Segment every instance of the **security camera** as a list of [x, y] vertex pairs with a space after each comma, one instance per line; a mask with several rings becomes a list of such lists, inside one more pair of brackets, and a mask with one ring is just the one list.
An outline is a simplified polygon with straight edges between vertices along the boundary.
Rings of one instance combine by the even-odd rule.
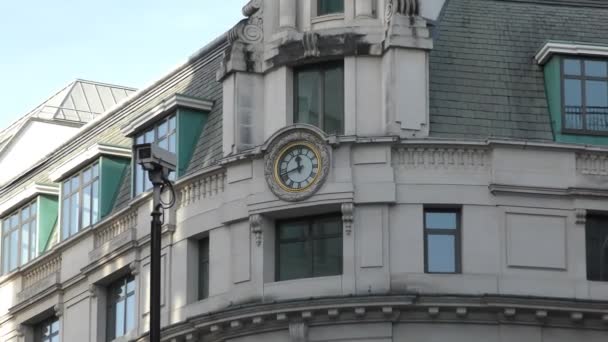
[[155, 144], [147, 143], [145, 144], [139, 144], [134, 146], [136, 159], [136, 162], [149, 172], [160, 171], [167, 175], [171, 172], [176, 170], [176, 163], [177, 163], [175, 154], [164, 149]]

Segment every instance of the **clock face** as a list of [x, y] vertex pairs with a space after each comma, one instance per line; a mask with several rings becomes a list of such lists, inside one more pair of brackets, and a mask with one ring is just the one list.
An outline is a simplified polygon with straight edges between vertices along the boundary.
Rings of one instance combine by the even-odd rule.
[[291, 192], [299, 192], [304, 191], [316, 183], [319, 178], [321, 167], [321, 162], [318, 151], [312, 144], [305, 142], [295, 142], [286, 146], [279, 154], [275, 166], [275, 178], [278, 184], [285, 190]]

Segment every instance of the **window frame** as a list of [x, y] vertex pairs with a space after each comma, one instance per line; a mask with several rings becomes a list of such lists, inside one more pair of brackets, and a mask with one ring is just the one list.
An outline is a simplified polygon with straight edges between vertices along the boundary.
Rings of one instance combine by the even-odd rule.
[[[312, 267], [310, 276], [287, 279], [281, 279], [280, 268], [281, 265], [280, 250], [281, 243], [300, 242], [308, 241], [312, 247], [312, 242], [316, 240], [327, 239], [340, 238], [343, 245], [344, 241], [343, 222], [341, 213], [333, 213], [314, 216], [309, 216], [289, 219], [277, 220], [275, 223], [275, 274], [274, 278], [275, 282], [290, 281], [302, 279], [312, 279], [326, 276], [314, 276], [314, 259], [315, 257], [314, 250], [311, 250], [311, 265]], [[306, 222], [308, 229], [306, 239], [291, 239], [281, 240], [280, 233], [281, 225], [297, 222]], [[324, 234], [322, 238], [314, 238], [313, 233], [313, 228], [318, 222], [329, 218], [333, 218], [340, 222], [340, 234]], [[343, 274], [344, 270], [344, 249], [342, 246], [342, 252], [339, 272], [336, 274], [327, 276], [339, 276]]]
[[[35, 326], [35, 331], [34, 333], [36, 342], [52, 342], [55, 337], [57, 338], [57, 342], [61, 340], [60, 334], [61, 328], [59, 322], [59, 317], [51, 317], [41, 322]], [[44, 332], [47, 327], [50, 333], [50, 336], [44, 336]], [[55, 331], [52, 330], [56, 323], [57, 330]]]
[[[590, 274], [590, 261], [589, 263], [590, 255], [589, 256], [590, 248], [590, 229], [589, 223], [591, 220], [599, 218], [603, 220], [606, 224], [605, 230], [604, 234], [606, 237], [603, 243], [604, 251], [608, 253], [608, 213], [601, 213], [593, 212], [587, 214], [585, 224], [585, 251], [586, 273], [586, 280], [596, 282], [608, 282], [608, 263], [602, 270], [601, 263], [601, 256], [603, 251], [600, 248], [600, 260], [599, 279], [591, 279]], [[604, 253], [604, 259], [606, 256]]]
[[325, 0], [316, 0], [316, 2], [315, 17], [319, 17], [335, 15], [343, 15], [345, 12], [345, 1], [341, 0], [342, 2], [342, 10], [340, 11], [331, 12], [321, 13], [322, 3]]
[[[148, 125], [143, 129], [137, 131], [137, 133], [133, 135], [133, 146], [140, 144], [146, 143], [146, 136], [149, 132], [153, 132], [153, 137], [151, 142], [149, 143], [158, 145], [158, 141], [164, 139], [167, 141], [168, 151], [175, 154], [177, 158], [178, 152], [178, 111], [176, 110], [171, 112]], [[133, 162], [132, 183], [132, 194], [133, 198], [146, 193], [153, 189], [149, 179], [147, 170], [138, 171], [144, 168], [138, 164], [136, 158], [132, 158]], [[167, 125], [167, 130], [166, 134], [159, 138], [159, 129], [165, 122]], [[169, 179], [173, 181], [177, 180], [177, 170], [169, 173]], [[174, 136], [174, 144], [175, 152], [170, 151], [170, 140], [171, 136]], [[171, 129], [170, 121], [174, 118], [174, 127]], [[138, 179], [138, 175], [142, 175], [143, 179]], [[141, 191], [137, 191], [139, 190], [138, 186], [141, 186]]]
[[[107, 286], [106, 315], [105, 314], [106, 324], [106, 341], [110, 342], [122, 336], [128, 335], [137, 325], [137, 305], [136, 298], [137, 286], [135, 276], [130, 274], [116, 280]], [[117, 317], [117, 312], [115, 310], [116, 305], [122, 302], [124, 303], [123, 322], [123, 335], [118, 336], [116, 335]], [[127, 326], [129, 312], [128, 311], [128, 299], [133, 297], [133, 313], [131, 311], [133, 326], [129, 327]], [[125, 294], [116, 299], [113, 295], [113, 290], [120, 289], [124, 286], [125, 290]], [[132, 281], [133, 285], [133, 290], [129, 291], [129, 285]]]
[[[323, 63], [318, 63], [300, 66], [293, 69], [293, 88], [294, 92], [293, 101], [293, 123], [295, 124], [304, 122], [299, 122], [299, 81], [298, 77], [300, 72], [315, 71], [321, 74], [321, 83], [318, 87], [320, 108], [318, 125], [313, 125], [330, 135], [344, 135], [346, 128], [345, 97], [346, 99], [345, 88], [345, 75], [344, 60], [334, 60]], [[325, 127], [325, 119], [326, 115], [325, 110], [325, 94], [326, 74], [329, 70], [336, 69], [338, 66], [342, 71], [342, 90], [343, 98], [341, 118], [342, 122], [342, 126], [339, 132], [326, 132]]]
[[[64, 241], [76, 235], [80, 232], [88, 228], [92, 227], [100, 221], [101, 193], [101, 164], [99, 159], [95, 160], [84, 167], [61, 182], [60, 211], [61, 222], [60, 233], [60, 240]], [[89, 224], [83, 227], [84, 197], [84, 188], [91, 186], [89, 209]], [[71, 199], [76, 194], [78, 194], [77, 207], [78, 216], [76, 224], [76, 231], [72, 234], [71, 219], [72, 212]], [[64, 236], [65, 230], [65, 199], [70, 199], [68, 220], [70, 224], [68, 227], [68, 234]], [[76, 193], [72, 187], [72, 180], [78, 177], [78, 190]], [[84, 175], [86, 171], [91, 171], [91, 176], [90, 181], [84, 182]], [[96, 188], [97, 198], [97, 208], [94, 207], [95, 199], [95, 190], [93, 184], [97, 182]], [[68, 182], [70, 183], [69, 194], [66, 198], [65, 189]], [[96, 168], [97, 172], [93, 172]], [[93, 214], [97, 212], [96, 216]]]
[[[210, 260], [210, 240], [209, 236], [207, 236], [197, 241], [198, 245], [198, 274], [197, 299], [200, 301], [209, 298]], [[205, 255], [202, 251], [206, 251]], [[206, 278], [204, 275], [206, 274]]]
[[[2, 262], [0, 269], [2, 275], [8, 274], [16, 270], [20, 267], [32, 261], [39, 255], [38, 244], [38, 197], [37, 197], [16, 209], [6, 216], [0, 222], [0, 232], [2, 252], [1, 258]], [[13, 249], [11, 245], [10, 236], [17, 231], [17, 247], [16, 262], [16, 266], [12, 269], [10, 263], [11, 259], [10, 256]], [[26, 223], [29, 227], [28, 238], [28, 257], [27, 261], [23, 262], [23, 228]], [[10, 222], [13, 217], [17, 217], [17, 224], [13, 227], [10, 226]], [[30, 212], [26, 219], [23, 221], [23, 212], [27, 210]], [[34, 224], [34, 234], [32, 234], [31, 227], [32, 221]], [[6, 252], [8, 250], [8, 260], [5, 260]], [[5, 270], [5, 262], [8, 262], [7, 267]], [[8, 249], [5, 243], [8, 239]], [[5, 232], [5, 224], [7, 228]]]
[[[424, 272], [427, 274], [462, 274], [462, 258], [461, 254], [462, 234], [462, 207], [439, 207], [425, 206], [423, 210], [423, 223], [424, 245]], [[454, 236], [454, 272], [435, 272], [429, 270], [429, 251], [428, 244], [430, 235]], [[427, 213], [456, 213], [456, 229], [441, 229], [427, 228]]]
[[[608, 83], [608, 76], [606, 77], [589, 76], [585, 75], [585, 61], [600, 61], [606, 63], [608, 66], [608, 59], [604, 58], [573, 56], [563, 55], [560, 59], [560, 71], [561, 109], [562, 133], [567, 134], [601, 136], [608, 136], [608, 129], [605, 131], [587, 129], [587, 110], [586, 85], [586, 81], [603, 81]], [[565, 127], [567, 122], [566, 117], [566, 98], [565, 83], [566, 79], [570, 79], [579, 80], [581, 83], [581, 111], [582, 129], [569, 128]], [[566, 75], [565, 70], [565, 64], [566, 60], [577, 60], [579, 63], [581, 74], [579, 75]], [[608, 120], [608, 113], [607, 116], [607, 122]], [[608, 98], [608, 93], [606, 95]]]

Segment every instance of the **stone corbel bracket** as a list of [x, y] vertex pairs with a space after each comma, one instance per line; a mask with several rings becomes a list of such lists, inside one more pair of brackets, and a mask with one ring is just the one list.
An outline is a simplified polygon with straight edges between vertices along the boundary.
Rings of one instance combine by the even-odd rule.
[[253, 234], [255, 239], [257, 247], [261, 246], [263, 237], [262, 224], [263, 220], [262, 215], [258, 214], [254, 214], [249, 217], [249, 220], [252, 234]]
[[263, 24], [263, 0], [251, 0], [242, 9], [243, 15], [247, 17], [242, 20], [227, 33], [227, 38], [229, 45], [217, 74], [217, 80], [220, 81], [232, 73], [237, 71], [246, 72], [261, 72], [262, 67], [261, 59], [262, 61], [264, 35]]
[[351, 235], [353, 227], [354, 215], [354, 204], [352, 203], [343, 203], [341, 207], [342, 215], [343, 226], [345, 234], [349, 236]]

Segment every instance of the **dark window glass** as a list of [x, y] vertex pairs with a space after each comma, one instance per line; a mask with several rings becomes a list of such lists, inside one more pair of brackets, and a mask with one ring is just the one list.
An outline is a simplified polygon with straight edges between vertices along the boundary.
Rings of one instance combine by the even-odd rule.
[[207, 236], [199, 241], [199, 282], [198, 295], [199, 301], [208, 298], [209, 294], [209, 239]]
[[27, 263], [38, 255], [37, 240], [37, 222], [36, 224], [37, 211], [36, 200], [9, 215], [2, 222], [2, 273], [5, 274], [14, 270], [19, 266]]
[[319, 16], [328, 14], [337, 13], [343, 13], [344, 11], [344, 0], [318, 0], [317, 5], [317, 10], [318, 8], [317, 15], [320, 15]]
[[563, 64], [563, 93], [564, 128], [567, 130], [577, 130], [583, 132], [604, 133], [608, 133], [608, 62], [599, 60], [568, 59], [564, 59]]
[[428, 273], [460, 273], [460, 210], [456, 209], [425, 209], [424, 215], [425, 257], [425, 271]]
[[134, 277], [130, 275], [117, 281], [108, 287], [107, 316], [107, 340], [111, 341], [118, 337], [128, 334], [134, 328], [135, 318], [135, 282]]
[[591, 215], [587, 217], [586, 226], [586, 243], [587, 279], [594, 281], [608, 281], [608, 216]]
[[95, 224], [99, 221], [99, 167], [97, 162], [63, 182], [62, 188], [62, 214], [61, 225], [62, 239], [65, 239], [75, 234], [81, 230]]
[[338, 275], [342, 273], [342, 221], [340, 215], [324, 216], [277, 222], [277, 281], [295, 279]]
[[343, 134], [344, 128], [344, 79], [343, 62], [337, 63], [330, 63], [319, 66], [304, 68], [296, 71], [295, 78], [296, 95], [294, 121], [297, 123], [305, 123], [317, 126], [329, 134]]
[[59, 319], [55, 317], [50, 319], [43, 322], [36, 327], [35, 338], [36, 342], [60, 342], [59, 329]]
[[[135, 137], [135, 144], [154, 143], [160, 147], [169, 151], [169, 152], [176, 153], [176, 139], [177, 135], [176, 122], [176, 115], [174, 114], [169, 117], [162, 120], [153, 126]], [[149, 179], [148, 172], [144, 170], [142, 166], [138, 165], [135, 165], [134, 180], [134, 186], [133, 190], [135, 195], [137, 195], [152, 189], [152, 185]], [[176, 180], [175, 172], [171, 172], [169, 176], [170, 180]]]

